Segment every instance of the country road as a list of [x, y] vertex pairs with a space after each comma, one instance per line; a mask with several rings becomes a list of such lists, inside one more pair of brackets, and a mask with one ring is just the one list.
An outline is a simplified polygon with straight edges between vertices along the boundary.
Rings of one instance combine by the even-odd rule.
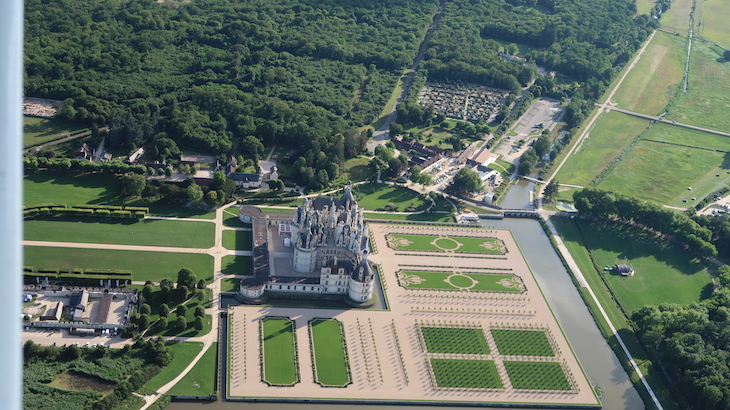
[[[681, 127], [705, 132], [723, 136], [730, 137], [730, 133], [712, 129], [697, 126], [665, 119], [663, 117], [644, 114], [615, 107], [616, 106], [606, 107], [607, 112], [614, 111], [637, 117], [660, 122], [669, 125]], [[601, 106], [601, 104], [596, 103], [597, 106]]]
[[[22, 151], [24, 155], [32, 150], [38, 151], [42, 148], [63, 143], [77, 139], [86, 136], [91, 135], [91, 131], [89, 130], [78, 134], [72, 135], [40, 145], [30, 147]], [[99, 131], [108, 131], [109, 127], [99, 128]]]

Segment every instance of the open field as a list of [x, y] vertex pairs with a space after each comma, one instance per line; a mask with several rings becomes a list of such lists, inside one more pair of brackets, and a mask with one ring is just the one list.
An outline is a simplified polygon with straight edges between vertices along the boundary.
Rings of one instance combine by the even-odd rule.
[[690, 20], [690, 15], [693, 4], [693, 0], [677, 0], [673, 1], [669, 10], [662, 15], [660, 22], [663, 30], [679, 33], [685, 36], [688, 35]]
[[677, 87], [683, 81], [686, 55], [687, 39], [658, 31], [635, 67], [627, 76], [618, 91], [614, 95], [613, 100], [621, 108], [651, 115], [660, 115], [677, 92]]
[[241, 279], [241, 278], [226, 277], [220, 280], [220, 292], [234, 292], [238, 291]]
[[637, 8], [637, 14], [649, 14], [652, 8], [655, 4], [655, 2], [651, 0], [637, 0], [636, 4]]
[[230, 250], [252, 250], [252, 231], [225, 230], [223, 233], [223, 246]]
[[206, 396], [216, 392], [217, 348], [218, 343], [214, 342], [203, 355], [196, 365], [167, 393], [171, 395], [189, 395]]
[[505, 254], [507, 251], [503, 242], [495, 238], [447, 236], [423, 235], [390, 234], [387, 239], [389, 247], [398, 250], [433, 251], [440, 252], [451, 251], [461, 253], [476, 253], [499, 254]]
[[[65, 134], [75, 132], [83, 129], [84, 127], [78, 124], [70, 123], [60, 120], [36, 117], [24, 116], [23, 121], [24, 125], [23, 142], [24, 147], [39, 145], [49, 141], [58, 139], [64, 136], [58, 134]], [[76, 142], [79, 146], [82, 144]]]
[[179, 375], [190, 363], [203, 347], [203, 343], [199, 342], [183, 342], [169, 345], [173, 359], [171, 363], [166, 366], [155, 376], [146, 383], [141, 390], [146, 393], [152, 393]]
[[420, 327], [420, 331], [426, 346], [426, 350], [430, 353], [474, 354], [480, 354], [489, 355], [490, 351], [482, 329], [478, 328], [437, 327]]
[[347, 356], [342, 326], [339, 321], [332, 319], [325, 319], [321, 320], [314, 320], [310, 325], [311, 346], [313, 353], [315, 376], [315, 380], [323, 386], [329, 386], [338, 387], [348, 385], [351, 381]]
[[424, 221], [449, 222], [454, 222], [454, 219], [450, 213], [436, 213], [414, 214], [399, 214], [371, 213], [365, 212], [364, 217], [368, 219], [393, 220], [401, 220]]
[[492, 292], [521, 292], [525, 288], [518, 278], [514, 275], [489, 274], [452, 272], [414, 271], [403, 271], [398, 273], [398, 279], [400, 286], [411, 289], [465, 290], [471, 292], [477, 292], [481, 291]]
[[[688, 199], [692, 197], [701, 197], [701, 193], [687, 190], [701, 180], [715, 178], [727, 154], [703, 149], [694, 149], [683, 146], [648, 140], [642, 140], [633, 148], [613, 170], [606, 175], [599, 185], [601, 189], [615, 190], [626, 195], [662, 203], [682, 204], [681, 199]], [[695, 131], [686, 131], [676, 128], [668, 131], [669, 135]], [[652, 129], [645, 137], [651, 138], [654, 134]], [[691, 200], [682, 206], [691, 206]], [[714, 191], [710, 188], [707, 192]], [[656, 177], [661, 174], [661, 178]]]
[[722, 60], [723, 50], [718, 47], [696, 40], [693, 44], [689, 76], [688, 92], [680, 95], [675, 103], [670, 109], [666, 118], [680, 122], [701, 126], [717, 130], [726, 131], [730, 130], [730, 117], [727, 110], [730, 105], [730, 64]]
[[156, 220], [152, 219], [142, 220], [103, 220], [84, 218], [52, 218], [25, 220], [24, 225], [24, 239], [30, 240], [92, 243], [180, 247], [208, 249], [214, 245], [214, 237], [215, 227], [213, 223], [190, 221]]
[[397, 208], [395, 211], [403, 212], [409, 207], [419, 208], [426, 205], [426, 202], [421, 198], [419, 193], [408, 188], [384, 184], [364, 184], [355, 186], [352, 190], [358, 199], [358, 205], [362, 207], [366, 210], [378, 210], [383, 208], [390, 203], [396, 204]]
[[562, 183], [586, 186], [640, 134], [648, 127], [649, 121], [615, 112], [609, 112], [602, 115], [596, 122], [589, 135], [582, 144], [568, 160], [558, 173], [556, 179]]
[[701, 35], [704, 37], [721, 45], [727, 49], [730, 49], [730, 31], [727, 26], [727, 17], [730, 16], [730, 3], [723, 0], [703, 0], [701, 8]]
[[493, 329], [492, 328], [491, 333], [494, 339], [500, 354], [505, 355], [534, 356], [556, 356], [552, 348], [544, 331], [536, 330]]
[[96, 269], [115, 269], [132, 270], [134, 281], [149, 281], [158, 282], [165, 278], [175, 279], [179, 270], [185, 267], [191, 269], [196, 275], [210, 283], [213, 277], [213, 260], [211, 256], [206, 254], [190, 254], [138, 251], [110, 250], [50, 247], [24, 246], [25, 265], [38, 267]]
[[512, 384], [515, 389], [553, 390], [570, 390], [570, 385], [559, 363], [555, 362], [539, 362], [517, 361], [505, 361], [504, 364]]
[[592, 222], [576, 219], [575, 222], [582, 234], [581, 239], [597, 264], [599, 269], [619, 263], [626, 263], [633, 267], [636, 273], [633, 277], [623, 277], [611, 270], [599, 272], [618, 299], [620, 303], [628, 314], [646, 305], [657, 305], [664, 303], [690, 304], [707, 298], [712, 291], [712, 284], [706, 267], [682, 249], [649, 233], [618, 224]]
[[[453, 149], [453, 143], [448, 141], [455, 135], [447, 128], [441, 127], [439, 123], [435, 125], [426, 127], [425, 126], [417, 127], [413, 127], [403, 130], [408, 133], [420, 134], [424, 137], [418, 141], [428, 146], [435, 146], [444, 149]], [[452, 122], [451, 127], [452, 129], [456, 121], [449, 121]]]
[[485, 360], [475, 360], [443, 359], [431, 358], [430, 361], [436, 383], [440, 387], [466, 388], [489, 389], [501, 389], [503, 386], [495, 365], [493, 361]]
[[238, 217], [240, 208], [236, 206], [232, 206], [224, 210], [223, 221], [223, 225], [228, 227], [232, 227], [251, 228], [251, 224], [243, 223]]
[[222, 273], [229, 275], [249, 275], [253, 274], [252, 267], [251, 257], [247, 256], [226, 255], [222, 259]]
[[262, 380], [272, 385], [292, 385], [299, 382], [297, 358], [295, 352], [294, 325], [292, 321], [288, 319], [265, 318], [261, 322], [261, 332], [262, 356], [263, 367], [262, 372]]

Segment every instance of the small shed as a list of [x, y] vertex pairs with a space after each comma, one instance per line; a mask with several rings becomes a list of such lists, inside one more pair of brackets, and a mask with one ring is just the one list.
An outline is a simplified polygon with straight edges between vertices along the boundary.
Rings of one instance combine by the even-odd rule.
[[634, 269], [630, 266], [626, 264], [617, 264], [614, 266], [614, 270], [623, 276], [633, 276], [635, 272], [634, 273]]

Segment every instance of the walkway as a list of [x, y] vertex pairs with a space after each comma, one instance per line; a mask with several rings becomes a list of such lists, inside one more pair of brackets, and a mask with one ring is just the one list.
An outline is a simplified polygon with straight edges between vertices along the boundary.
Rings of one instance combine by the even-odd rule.
[[[705, 132], [723, 136], [730, 137], [730, 133], [712, 129], [702, 127], [670, 120], [665, 119], [660, 116], [649, 115], [623, 109], [612, 106], [607, 108], [607, 112], [614, 111], [653, 121], [657, 121], [664, 124], [686, 128]], [[599, 106], [603, 106], [601, 104], [595, 103]]]

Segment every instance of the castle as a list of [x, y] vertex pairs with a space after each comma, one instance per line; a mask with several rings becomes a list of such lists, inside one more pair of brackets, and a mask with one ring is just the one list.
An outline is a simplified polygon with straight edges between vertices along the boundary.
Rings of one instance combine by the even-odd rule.
[[241, 207], [239, 218], [244, 222], [252, 224], [254, 241], [253, 276], [242, 280], [237, 297], [244, 302], [260, 299], [265, 293], [284, 296], [346, 296], [348, 300], [357, 303], [365, 303], [372, 299], [374, 284], [374, 274], [368, 260], [369, 240], [368, 229], [364, 222], [363, 211], [358, 205], [349, 183], [342, 197], [320, 196], [312, 200], [304, 198], [304, 204], [297, 209], [293, 219], [287, 214], [265, 213], [256, 207], [246, 206]]

